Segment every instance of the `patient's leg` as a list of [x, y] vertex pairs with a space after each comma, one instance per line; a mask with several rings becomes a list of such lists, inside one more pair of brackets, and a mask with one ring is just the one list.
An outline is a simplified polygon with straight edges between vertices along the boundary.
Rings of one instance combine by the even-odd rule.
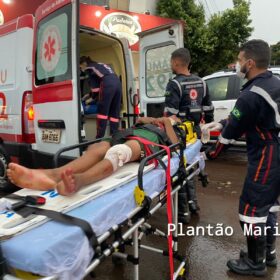
[[56, 187], [57, 183], [56, 181], [47, 176], [43, 170], [40, 170], [30, 169], [14, 163], [10, 163], [9, 165], [9, 169], [7, 171], [7, 175], [9, 179], [11, 182], [19, 187], [40, 190], [45, 190], [52, 189]]
[[23, 188], [27, 188], [41, 190], [46, 190], [50, 189], [55, 188], [57, 183], [61, 180], [61, 173], [66, 170], [70, 170], [74, 173], [81, 173], [87, 170], [103, 159], [107, 151], [110, 147], [110, 144], [107, 142], [102, 142], [91, 145], [88, 149], [82, 156], [67, 164], [61, 167], [53, 169], [29, 169], [14, 163], [10, 163], [7, 171], [7, 175], [10, 181], [16, 185]]
[[[109, 176], [113, 173], [113, 165], [108, 159], [104, 159], [86, 171], [82, 173], [76, 174], [70, 169], [64, 170], [61, 175], [62, 181], [58, 183], [57, 188], [58, 192], [63, 195], [69, 195], [77, 191], [82, 187], [96, 182]], [[139, 144], [136, 140], [131, 140], [124, 143], [131, 148], [132, 152], [132, 156], [130, 162], [139, 160], [140, 158], [141, 149]]]

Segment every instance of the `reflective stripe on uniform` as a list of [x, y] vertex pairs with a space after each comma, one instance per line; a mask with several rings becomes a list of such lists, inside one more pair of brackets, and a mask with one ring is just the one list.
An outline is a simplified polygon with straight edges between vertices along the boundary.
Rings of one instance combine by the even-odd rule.
[[267, 147], [265, 146], [262, 150], [262, 155], [260, 160], [259, 163], [256, 173], [255, 172], [254, 182], [257, 182], [261, 168], [262, 167], [265, 156], [265, 154]]
[[181, 85], [191, 85], [189, 84], [193, 85], [198, 84], [203, 84], [203, 82], [201, 81], [193, 81], [189, 82], [181, 82]]
[[[203, 80], [202, 79], [204, 90], [203, 97], [207, 96], [206, 95], [206, 82]], [[213, 109], [214, 109], [214, 108], [213, 107]]]
[[210, 111], [214, 110], [214, 106], [212, 105], [210, 106], [202, 106], [202, 110], [205, 111]]
[[171, 80], [176, 83], [178, 87], [180, 92], [180, 96], [182, 97], [182, 88], [180, 83], [175, 79]]
[[202, 109], [200, 108], [190, 108], [189, 112], [192, 113], [198, 113], [202, 112]]
[[107, 120], [108, 118], [108, 116], [99, 114], [97, 116], [98, 119], [102, 119]]
[[267, 218], [266, 216], [264, 217], [251, 217], [240, 214], [239, 215], [239, 220], [246, 223], [252, 224], [265, 223], [267, 222]]
[[275, 118], [278, 125], [280, 126], [280, 115], [278, 110], [278, 106], [276, 102], [272, 99], [268, 92], [261, 88], [256, 86], [254, 86], [249, 90], [252, 92], [256, 93], [264, 98], [267, 102], [273, 109], [275, 113]]
[[169, 107], [165, 107], [164, 112], [169, 112], [176, 115], [177, 113], [178, 115], [179, 110], [178, 110], [174, 108]]
[[280, 205], [276, 205], [272, 206], [269, 210], [269, 212], [274, 213], [275, 212], [279, 212], [280, 210]]
[[111, 117], [108, 119], [112, 122], [119, 122], [119, 120], [120, 119]]

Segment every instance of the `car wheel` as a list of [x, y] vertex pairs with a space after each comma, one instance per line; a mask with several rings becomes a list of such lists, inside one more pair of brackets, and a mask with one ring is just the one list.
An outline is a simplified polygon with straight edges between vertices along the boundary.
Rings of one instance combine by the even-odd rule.
[[0, 191], [3, 192], [10, 193], [20, 189], [15, 186], [8, 180], [7, 173], [8, 165], [10, 162], [10, 158], [4, 147], [1, 144], [0, 147]]

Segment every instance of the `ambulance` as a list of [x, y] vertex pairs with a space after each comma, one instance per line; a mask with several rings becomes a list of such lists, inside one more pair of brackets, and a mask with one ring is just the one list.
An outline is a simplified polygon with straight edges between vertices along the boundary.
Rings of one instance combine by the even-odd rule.
[[[83, 82], [80, 78], [79, 58], [84, 55], [89, 56], [96, 61], [108, 64], [112, 67], [121, 80], [123, 93], [122, 100], [121, 128], [131, 127], [139, 114], [150, 116], [161, 116], [163, 112], [165, 87], [172, 75], [169, 64], [171, 53], [177, 48], [183, 46], [183, 26], [181, 21], [161, 18], [156, 16], [111, 10], [106, 7], [94, 6], [80, 3], [76, 0], [48, 0], [36, 9], [35, 15], [25, 15], [0, 26], [0, 184], [2, 190], [9, 185], [6, 175], [7, 164], [12, 161], [34, 168], [48, 168], [53, 166], [53, 156], [61, 148], [95, 139], [96, 127], [96, 114], [85, 115], [81, 103], [81, 98], [87, 87], [80, 87]], [[71, 160], [81, 154], [79, 149], [63, 154], [63, 161]]]

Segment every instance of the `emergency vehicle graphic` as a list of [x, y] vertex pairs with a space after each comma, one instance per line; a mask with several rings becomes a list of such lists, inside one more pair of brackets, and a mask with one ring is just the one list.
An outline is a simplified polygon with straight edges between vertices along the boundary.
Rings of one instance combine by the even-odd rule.
[[50, 72], [54, 70], [56, 67], [59, 61], [61, 54], [61, 49], [62, 41], [59, 29], [54, 25], [49, 25], [45, 30], [42, 37], [40, 58], [41, 64], [43, 68], [46, 72]]

